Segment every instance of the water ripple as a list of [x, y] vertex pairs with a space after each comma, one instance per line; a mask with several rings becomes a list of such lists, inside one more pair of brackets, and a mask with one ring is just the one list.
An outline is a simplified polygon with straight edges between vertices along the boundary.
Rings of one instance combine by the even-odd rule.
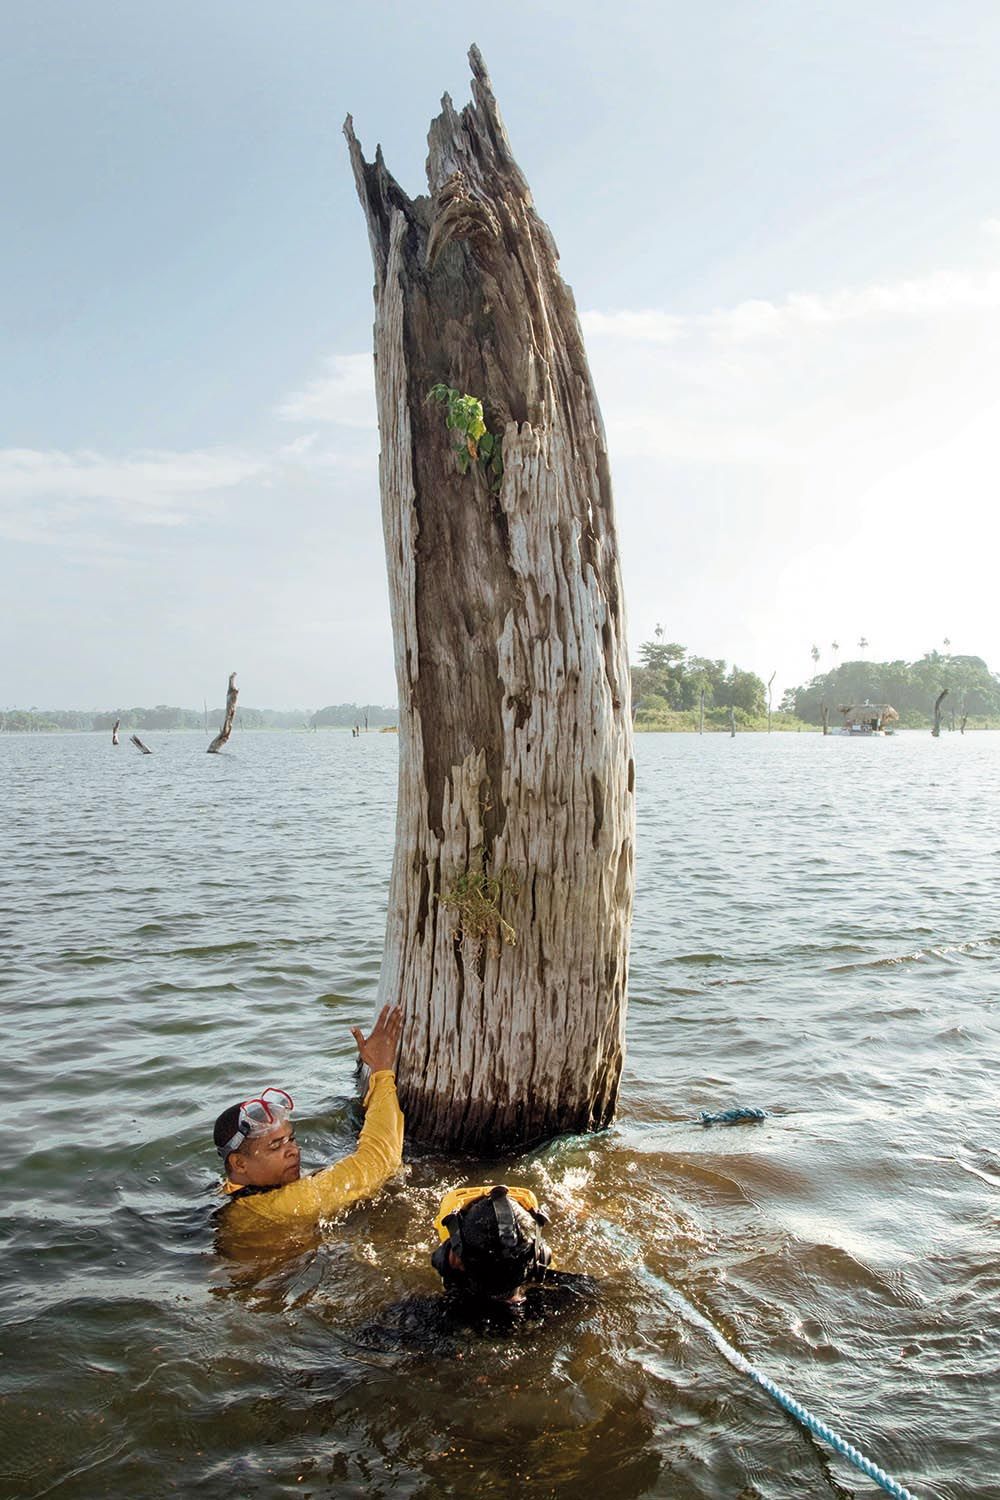
[[[671, 1315], [646, 1272], [674, 1284], [754, 1360], [928, 1500], [987, 1500], [1000, 1464], [993, 1414], [999, 1374], [992, 1329], [1000, 1316], [1000, 1156], [994, 1143], [998, 1000], [995, 880], [1000, 837], [1000, 736], [904, 736], [880, 745], [834, 745], [818, 736], [647, 736], [637, 744], [639, 835], [627, 1069], [619, 1122], [602, 1136], [565, 1138], [496, 1168], [417, 1152], [389, 1191], [326, 1226], [317, 1246], [262, 1266], [224, 1264], [213, 1256], [211, 1120], [220, 1103], [272, 1080], [294, 1087], [309, 1164], [349, 1149], [357, 1127], [349, 1025], [370, 1015], [380, 963], [396, 794], [393, 736], [243, 734], [213, 763], [199, 735], [162, 736], [151, 759], [112, 751], [104, 736], [0, 737], [4, 855], [0, 873], [5, 1039], [0, 1084], [31, 1106], [8, 1115], [6, 1163], [19, 1186], [0, 1234], [6, 1270], [0, 1305], [13, 1356], [0, 1364], [0, 1449], [10, 1494], [147, 1495], [166, 1474], [178, 1492], [210, 1496], [511, 1494], [511, 1486], [566, 1500], [590, 1491], [688, 1500], [780, 1500], [860, 1491], [848, 1475]], [[603, 1296], [577, 1318], [487, 1343], [472, 1337], [435, 1352], [360, 1337], [402, 1299], [434, 1293], [431, 1222], [442, 1187], [496, 1171], [531, 1184], [549, 1206], [558, 1263], [598, 1274]], [[767, 1109], [754, 1128], [703, 1129], [699, 1112], [736, 1104]]]

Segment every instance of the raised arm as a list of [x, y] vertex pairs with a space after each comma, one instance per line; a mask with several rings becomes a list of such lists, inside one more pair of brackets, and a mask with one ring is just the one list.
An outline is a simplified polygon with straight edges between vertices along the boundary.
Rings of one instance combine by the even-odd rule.
[[235, 1212], [241, 1210], [259, 1220], [302, 1223], [328, 1217], [353, 1203], [374, 1195], [401, 1164], [404, 1120], [397, 1100], [393, 1067], [402, 1021], [401, 1011], [396, 1007], [385, 1006], [367, 1039], [359, 1028], [352, 1028], [360, 1058], [372, 1072], [364, 1102], [365, 1118], [355, 1152], [311, 1176], [266, 1193], [249, 1196], [232, 1205]]

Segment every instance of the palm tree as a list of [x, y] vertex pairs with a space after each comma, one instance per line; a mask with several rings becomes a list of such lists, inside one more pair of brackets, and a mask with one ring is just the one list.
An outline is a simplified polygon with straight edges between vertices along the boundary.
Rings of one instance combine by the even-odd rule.
[[951, 642], [949, 637], [944, 637], [943, 643], [946, 653], [950, 655], [950, 648]]
[[858, 644], [859, 648], [862, 652], [867, 649], [869, 643], [866, 637], [862, 635], [859, 639]]
[[835, 640], [831, 644], [831, 649], [836, 656], [839, 652], [840, 649], [839, 642]]
[[657, 623], [654, 629], [654, 634], [658, 641], [661, 640], [664, 633], [662, 625]]
[[817, 645], [813, 644], [810, 652], [814, 665], [818, 665], [820, 657], [820, 651]]

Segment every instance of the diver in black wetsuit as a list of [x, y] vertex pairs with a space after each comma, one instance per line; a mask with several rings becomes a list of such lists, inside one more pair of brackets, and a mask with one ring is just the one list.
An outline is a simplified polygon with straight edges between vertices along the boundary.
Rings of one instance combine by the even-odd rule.
[[359, 1340], [368, 1347], [385, 1349], [411, 1347], [446, 1354], [456, 1334], [501, 1335], [543, 1321], [576, 1307], [582, 1310], [594, 1301], [597, 1284], [590, 1276], [556, 1270], [551, 1266], [551, 1253], [540, 1231], [548, 1221], [531, 1190], [498, 1184], [452, 1190], [443, 1199], [435, 1223], [441, 1242], [431, 1259], [443, 1282], [444, 1297], [413, 1296], [387, 1309], [378, 1322], [363, 1329]]

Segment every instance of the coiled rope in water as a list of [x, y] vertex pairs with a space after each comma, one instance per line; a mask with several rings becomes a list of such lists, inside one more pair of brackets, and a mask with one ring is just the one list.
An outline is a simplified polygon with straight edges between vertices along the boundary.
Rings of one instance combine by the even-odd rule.
[[706, 1126], [714, 1124], [731, 1124], [763, 1121], [766, 1117], [766, 1113], [763, 1109], [751, 1107], [737, 1107], [714, 1113], [702, 1111], [700, 1115], [700, 1123]]
[[817, 1418], [766, 1375], [751, 1364], [735, 1347], [730, 1344], [718, 1329], [669, 1283], [646, 1267], [637, 1242], [629, 1236], [644, 1274], [686, 1322], [704, 1332], [731, 1366], [750, 1378], [806, 1429], [825, 1442], [849, 1462], [897, 1500], [918, 1500], [911, 1491], [891, 1477], [875, 1462]]

